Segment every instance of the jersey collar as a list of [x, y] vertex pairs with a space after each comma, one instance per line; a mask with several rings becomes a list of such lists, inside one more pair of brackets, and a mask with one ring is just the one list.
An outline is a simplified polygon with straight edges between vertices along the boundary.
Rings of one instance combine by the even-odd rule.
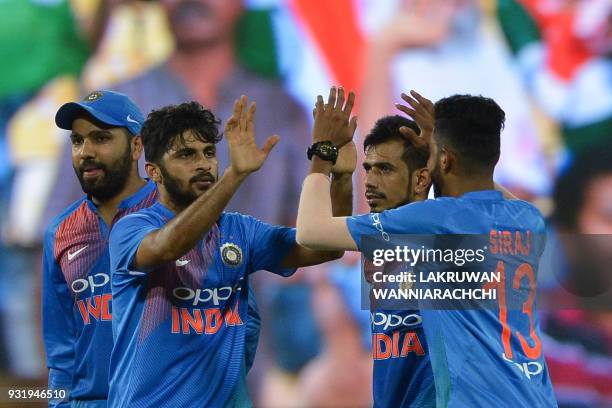
[[156, 188], [156, 183], [148, 179], [147, 180], [146, 184], [132, 195], [126, 198], [121, 202], [120, 202], [118, 206], [118, 210], [128, 209], [133, 207], [137, 205], [153, 192]]
[[478, 191], [474, 191], [466, 193], [458, 198], [463, 198], [479, 200], [502, 200], [503, 196], [502, 192], [495, 190], [482, 190]]
[[[117, 207], [117, 211], [119, 211], [131, 208], [137, 205], [149, 195], [156, 189], [156, 184], [148, 178], [145, 185], [130, 196], [121, 201]], [[97, 206], [93, 203], [91, 195], [87, 195], [86, 201], [87, 201], [88, 208], [94, 212], [97, 212]]]

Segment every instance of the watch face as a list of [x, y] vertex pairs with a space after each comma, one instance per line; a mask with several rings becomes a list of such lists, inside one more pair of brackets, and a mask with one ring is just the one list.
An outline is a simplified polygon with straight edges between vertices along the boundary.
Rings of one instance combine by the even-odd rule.
[[311, 159], [312, 155], [316, 155], [321, 158], [328, 161], [335, 163], [338, 154], [335, 146], [330, 142], [326, 141], [316, 143], [308, 149], [308, 158]]

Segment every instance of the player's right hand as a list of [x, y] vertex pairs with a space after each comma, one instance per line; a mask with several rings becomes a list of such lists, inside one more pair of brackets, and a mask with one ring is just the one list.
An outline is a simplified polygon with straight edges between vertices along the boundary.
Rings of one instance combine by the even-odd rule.
[[433, 140], [433, 133], [435, 121], [434, 112], [434, 104], [428, 99], [422, 96], [413, 89], [409, 95], [402, 93], [400, 97], [410, 105], [408, 106], [397, 103], [396, 108], [411, 117], [416, 123], [420, 130], [419, 136], [410, 128], [403, 126], [399, 129], [402, 135], [407, 138], [418, 151], [429, 157]]
[[254, 123], [256, 107], [255, 102], [252, 102], [247, 110], [247, 97], [242, 95], [240, 99], [235, 101], [232, 115], [226, 123], [224, 131], [229, 146], [230, 160], [232, 170], [240, 175], [247, 175], [260, 169], [271, 151], [281, 138], [277, 134], [269, 137], [262, 148], [258, 147], [255, 141], [254, 130]]

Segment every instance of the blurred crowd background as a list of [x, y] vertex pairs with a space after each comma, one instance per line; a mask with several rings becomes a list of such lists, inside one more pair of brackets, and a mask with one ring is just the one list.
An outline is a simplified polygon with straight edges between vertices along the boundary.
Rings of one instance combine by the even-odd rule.
[[[70, 162], [69, 135], [55, 126], [53, 118], [60, 104], [101, 88], [118, 90], [131, 96], [146, 115], [154, 108], [196, 99], [226, 120], [233, 100], [244, 93], [258, 102], [257, 138], [263, 140], [272, 133], [281, 134], [281, 142], [261, 171], [248, 180], [229, 207], [273, 223], [294, 225], [301, 182], [307, 170], [305, 152], [310, 140], [311, 112], [317, 94], [326, 92], [332, 83], [357, 91], [358, 147], [378, 117], [396, 113], [392, 103], [399, 101], [399, 93], [415, 89], [433, 100], [456, 93], [481, 94], [495, 99], [507, 113], [507, 124], [502, 136], [502, 153], [496, 180], [520, 197], [536, 204], [550, 221], [550, 229], [563, 249], [571, 246], [563, 236], [612, 233], [612, 1], [606, 0], [123, 0], [0, 0], [0, 313], [0, 385], [45, 384], [46, 374], [40, 331], [40, 263], [42, 232], [47, 222], [82, 194]], [[371, 405], [371, 366], [368, 312], [360, 309], [360, 257], [348, 254], [340, 262], [302, 270], [289, 280], [259, 272], [255, 280], [255, 291], [262, 315], [263, 331], [256, 362], [249, 377], [252, 399], [260, 407], [354, 407]], [[588, 308], [577, 297], [541, 308], [545, 352], [561, 407], [612, 407], [612, 266], [610, 239], [595, 251], [592, 244], [564, 252], [562, 269], [542, 277], [542, 291], [561, 286], [608, 299]], [[360, 170], [355, 176], [355, 212], [367, 211]], [[220, 167], [228, 164], [222, 145]]]

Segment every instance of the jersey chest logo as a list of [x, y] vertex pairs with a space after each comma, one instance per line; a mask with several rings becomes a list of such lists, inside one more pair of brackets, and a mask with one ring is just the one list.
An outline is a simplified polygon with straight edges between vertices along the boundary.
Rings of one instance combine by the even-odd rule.
[[220, 247], [221, 257], [224, 264], [230, 267], [237, 267], [241, 265], [243, 261], [243, 256], [242, 249], [237, 245], [233, 243], [225, 243]]

